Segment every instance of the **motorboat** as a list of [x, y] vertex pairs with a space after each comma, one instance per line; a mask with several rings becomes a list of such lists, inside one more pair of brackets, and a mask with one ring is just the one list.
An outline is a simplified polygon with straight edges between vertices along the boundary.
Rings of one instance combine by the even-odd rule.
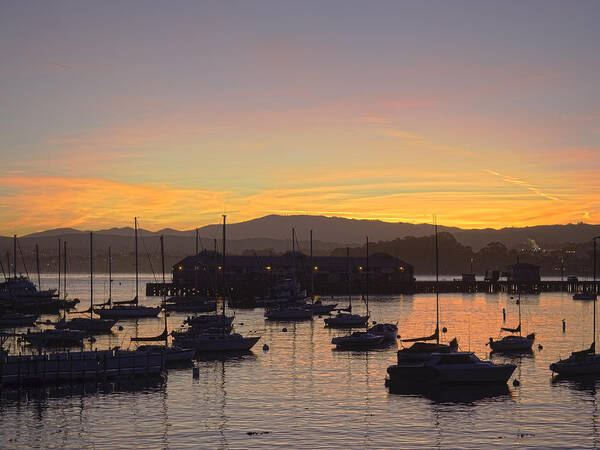
[[59, 346], [63, 347], [72, 346], [81, 346], [86, 335], [86, 333], [81, 330], [66, 330], [46, 329], [41, 331], [33, 332], [28, 329], [27, 332], [20, 335], [23, 339], [32, 345], [38, 347], [54, 347]]
[[270, 308], [263, 314], [267, 319], [272, 320], [288, 321], [303, 320], [311, 319], [313, 315], [312, 311], [304, 307], [284, 306], [274, 308]]
[[365, 349], [382, 346], [384, 340], [384, 336], [362, 331], [358, 331], [350, 334], [350, 335], [334, 337], [331, 342], [333, 344], [339, 349]]
[[16, 313], [7, 313], [1, 316], [0, 317], [0, 328], [14, 328], [21, 327], [32, 326], [38, 318], [40, 316], [36, 314], [23, 314], [18, 312]]
[[301, 289], [299, 282], [297, 280], [290, 278], [287, 278], [277, 281], [270, 291], [270, 295], [263, 297], [256, 298], [255, 302], [257, 306], [271, 306], [285, 304], [291, 304], [298, 303], [302, 304], [307, 303], [308, 298], [306, 294], [306, 290]]
[[483, 384], [506, 383], [516, 368], [515, 364], [495, 364], [490, 361], [482, 361], [473, 352], [451, 352], [449, 353], [433, 353], [428, 360], [407, 364], [401, 364], [388, 367], [387, 371], [390, 378], [390, 383], [407, 383], [456, 384]]
[[398, 327], [396, 324], [388, 323], [378, 323], [375, 324], [367, 330], [370, 333], [377, 335], [383, 336], [384, 340], [390, 342], [395, 342], [397, 338], [398, 334]]

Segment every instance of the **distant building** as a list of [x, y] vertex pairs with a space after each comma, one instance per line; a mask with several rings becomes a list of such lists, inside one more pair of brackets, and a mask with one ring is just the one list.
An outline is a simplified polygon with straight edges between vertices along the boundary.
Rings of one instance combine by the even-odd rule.
[[509, 281], [518, 284], [530, 285], [540, 282], [540, 266], [526, 263], [519, 263], [509, 266], [511, 270], [509, 276]]
[[[322, 256], [309, 257], [299, 252], [289, 252], [283, 255], [268, 256], [228, 255], [226, 259], [225, 276], [226, 286], [240, 296], [249, 296], [264, 295], [275, 280], [293, 276], [295, 265], [295, 276], [310, 293], [311, 285], [311, 274], [314, 279], [315, 292], [322, 295], [345, 294], [348, 290], [348, 260], [344, 257]], [[196, 255], [188, 256], [173, 266], [173, 283], [178, 286], [193, 287], [202, 291], [221, 291], [223, 283], [222, 255], [211, 251], [204, 251]], [[414, 271], [413, 266], [400, 259], [384, 253], [379, 253], [369, 256], [369, 291], [373, 293], [394, 293], [411, 292], [414, 288]], [[350, 262], [350, 277], [352, 294], [357, 295], [365, 292], [367, 280], [367, 257], [351, 257]]]

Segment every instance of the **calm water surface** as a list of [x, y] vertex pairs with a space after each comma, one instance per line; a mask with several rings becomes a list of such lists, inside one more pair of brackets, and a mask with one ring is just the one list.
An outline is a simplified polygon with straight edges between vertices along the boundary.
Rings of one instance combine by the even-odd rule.
[[[569, 294], [554, 293], [522, 296], [523, 332], [536, 332], [537, 338], [534, 354], [515, 358], [492, 356], [494, 362], [515, 362], [518, 366], [514, 375], [522, 384], [501, 390], [490, 391], [455, 389], [424, 393], [390, 393], [384, 385], [387, 366], [395, 362], [397, 347], [367, 352], [333, 352], [330, 340], [341, 332], [324, 328], [322, 318], [296, 324], [265, 322], [262, 309], [235, 311], [237, 332], [262, 335], [252, 353], [236, 357], [197, 360], [201, 376], [194, 380], [191, 368], [170, 369], [166, 381], [154, 380], [21, 391], [3, 391], [0, 396], [0, 447], [5, 448], [85, 448], [145, 447], [150, 448], [254, 448], [259, 447], [326, 448], [480, 448], [492, 446], [509, 447], [596, 447], [599, 443], [597, 384], [594, 380], [553, 382], [547, 365], [572, 351], [589, 346], [592, 336], [592, 303], [574, 302]], [[506, 326], [517, 326], [517, 308], [508, 294], [441, 294], [441, 323], [447, 327], [446, 341], [457, 335], [462, 349], [474, 351], [479, 357], [490, 358], [487, 339], [496, 336], [502, 323], [502, 307], [507, 311]], [[371, 299], [372, 320], [398, 322], [402, 337], [430, 335], [435, 326], [435, 303], [433, 295], [413, 295]], [[129, 346], [129, 336], [158, 335], [162, 330], [162, 317], [121, 322], [123, 328], [87, 347]], [[89, 280], [83, 276], [73, 276], [69, 281], [69, 296], [82, 298], [81, 310], [89, 306]], [[134, 292], [133, 275], [115, 275], [114, 300], [130, 299]], [[105, 277], [97, 276], [95, 286], [97, 301], [104, 301], [107, 289]], [[169, 328], [179, 327], [186, 315], [182, 313], [172, 314]], [[160, 299], [142, 297], [144, 304], [158, 304]], [[51, 286], [51, 279], [42, 279], [43, 287]], [[565, 318], [567, 331], [562, 333], [561, 319]], [[271, 347], [268, 352], [261, 350], [265, 342]], [[153, 277], [143, 276], [142, 282], [153, 281]], [[348, 301], [338, 297], [341, 306]]]

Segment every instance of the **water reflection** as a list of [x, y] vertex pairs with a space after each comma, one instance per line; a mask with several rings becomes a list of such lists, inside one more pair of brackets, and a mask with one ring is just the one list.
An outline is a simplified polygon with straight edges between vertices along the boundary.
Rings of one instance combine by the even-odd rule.
[[447, 403], [470, 404], [475, 405], [477, 401], [490, 398], [501, 397], [511, 398], [512, 393], [506, 384], [486, 385], [477, 385], [463, 386], [459, 385], [453, 386], [443, 386], [437, 385], [392, 383], [388, 385], [390, 394], [405, 396], [416, 396], [423, 397], [438, 403]]

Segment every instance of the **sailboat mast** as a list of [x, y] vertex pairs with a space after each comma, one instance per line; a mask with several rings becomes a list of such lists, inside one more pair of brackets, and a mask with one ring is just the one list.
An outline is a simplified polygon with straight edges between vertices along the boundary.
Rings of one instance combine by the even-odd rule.
[[349, 308], [349, 312], [352, 312], [351, 295], [351, 273], [350, 256], [350, 252], [349, 247], [346, 248], [348, 279], [348, 294]]
[[222, 281], [223, 285], [222, 308], [222, 313], [225, 317], [225, 304], [226, 282], [226, 277], [225, 273], [226, 267], [225, 268], [226, 256], [225, 258], [226, 252], [226, 215], [223, 215], [222, 236], [223, 241], [222, 244]]
[[66, 239], [63, 243], [63, 248], [64, 252], [63, 259], [64, 257], [63, 264], [63, 274], [64, 280], [63, 287], [64, 297], [66, 300], [67, 296], [67, 243]]
[[168, 317], [166, 300], [165, 275], [165, 269], [164, 246], [164, 239], [162, 234], [160, 237], [161, 255], [162, 273], [163, 289], [162, 287], [163, 298], [163, 305], [165, 328], [164, 334], [165, 338], [165, 346], [168, 347], [168, 325], [167, 323]]
[[58, 239], [58, 297], [60, 300], [61, 288], [61, 239]]
[[436, 341], [439, 346], [440, 341], [439, 334], [439, 257], [437, 224], [437, 220], [434, 218], [435, 234], [435, 255], [436, 277]]
[[293, 284], [292, 289], [292, 293], [295, 298], [296, 295], [296, 273], [295, 252], [295, 230], [296, 229], [292, 228], [292, 278]]
[[[369, 316], [369, 244], [368, 235], [366, 238], [366, 300], [367, 316]], [[367, 322], [367, 328], [368, 326], [368, 320]]]
[[14, 277], [16, 281], [17, 275], [16, 267], [17, 255], [16, 257], [17, 249], [17, 236], [18, 235], [14, 234], [13, 245], [13, 267]]
[[138, 275], [139, 270], [138, 265], [138, 240], [137, 221], [137, 217], [134, 217], [134, 225], [135, 247], [135, 260], [136, 272], [135, 277], [136, 289], [135, 304], [137, 305], [139, 300], [138, 299], [139, 289], [138, 284], [139, 273]]
[[108, 302], [110, 308], [112, 305], [112, 263], [111, 250], [111, 246], [109, 246], [108, 249], [108, 260], [109, 280], [109, 297]]
[[596, 278], [597, 252], [596, 247], [596, 239], [599, 237], [594, 237], [593, 240], [593, 283], [594, 293], [593, 328], [593, 334], [594, 332], [593, 340], [593, 344], [594, 352], [595, 354], [596, 331], [596, 303], [597, 299]]
[[90, 232], [90, 318], [93, 318], [93, 234], [94, 233]]
[[521, 326], [521, 301], [520, 292], [519, 290], [518, 301], [517, 299], [518, 307], [519, 324], [518, 326], [519, 330], [519, 334], [520, 336], [522, 335]]
[[38, 288], [41, 292], [41, 282], [40, 271], [39, 254], [39, 250], [38, 245], [36, 242], [35, 248], [36, 260], [36, 264], [38, 280]]
[[315, 294], [314, 293], [314, 271], [313, 250], [313, 232], [314, 231], [310, 230], [310, 256], [311, 278], [311, 293], [312, 303], [314, 303]]

